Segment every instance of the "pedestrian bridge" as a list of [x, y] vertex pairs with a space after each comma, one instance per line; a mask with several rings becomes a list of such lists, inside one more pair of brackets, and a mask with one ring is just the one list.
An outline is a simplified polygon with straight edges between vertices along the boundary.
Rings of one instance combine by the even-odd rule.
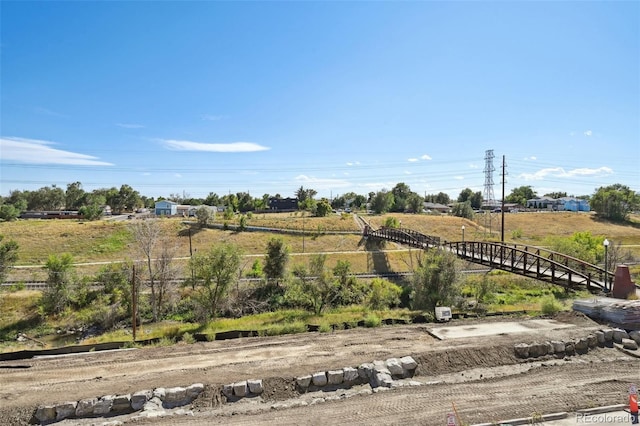
[[591, 291], [606, 291], [611, 288], [611, 281], [613, 274], [598, 266], [590, 264], [579, 259], [556, 252], [538, 247], [518, 244], [509, 244], [498, 242], [476, 241], [462, 241], [450, 242], [441, 240], [439, 236], [429, 236], [410, 229], [383, 227], [379, 229], [374, 229], [368, 224], [363, 226], [363, 234], [365, 238], [372, 238], [394, 242], [425, 250], [431, 248], [439, 248], [452, 252], [462, 259], [467, 261], [510, 272], [572, 289], [585, 288]]

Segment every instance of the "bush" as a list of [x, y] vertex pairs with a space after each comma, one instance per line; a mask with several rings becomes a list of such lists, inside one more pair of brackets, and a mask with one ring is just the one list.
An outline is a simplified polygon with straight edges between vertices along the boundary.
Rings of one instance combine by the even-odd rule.
[[366, 316], [364, 320], [365, 326], [366, 327], [370, 328], [379, 327], [381, 324], [381, 319], [376, 315], [372, 313]]
[[187, 332], [185, 332], [182, 336], [181, 340], [182, 342], [187, 344], [191, 344], [195, 343], [195, 339], [191, 333]]
[[555, 314], [561, 310], [562, 310], [562, 304], [557, 301], [554, 296], [547, 296], [542, 299], [541, 304], [541, 310], [544, 315], [551, 315]]

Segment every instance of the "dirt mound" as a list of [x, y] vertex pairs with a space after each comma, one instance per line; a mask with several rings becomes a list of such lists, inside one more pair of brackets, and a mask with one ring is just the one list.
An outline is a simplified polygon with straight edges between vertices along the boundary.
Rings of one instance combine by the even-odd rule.
[[192, 402], [191, 408], [196, 411], [203, 411], [217, 408], [224, 403], [222, 395], [222, 387], [214, 385], [205, 385], [203, 392], [201, 392], [197, 399]]
[[432, 352], [426, 352], [421, 354], [413, 355], [414, 359], [418, 362], [418, 367], [415, 374], [419, 376], [428, 376], [432, 375], [456, 372], [479, 367], [494, 367], [504, 365], [514, 364], [518, 362], [512, 347], [510, 346], [493, 346], [491, 347], [465, 348]]
[[272, 401], [284, 400], [297, 397], [299, 394], [296, 389], [295, 378], [289, 378], [271, 377], [263, 380], [263, 384], [264, 390], [261, 397], [266, 400], [274, 400]]

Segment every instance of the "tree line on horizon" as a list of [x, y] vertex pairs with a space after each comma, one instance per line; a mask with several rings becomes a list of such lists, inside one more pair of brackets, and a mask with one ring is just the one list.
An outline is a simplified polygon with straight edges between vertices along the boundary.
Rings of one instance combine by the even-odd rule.
[[[242, 213], [268, 210], [270, 198], [282, 199], [281, 194], [265, 194], [260, 197], [254, 197], [248, 192], [221, 195], [211, 192], [204, 198], [192, 197], [185, 192], [157, 198], [144, 196], [127, 184], [123, 184], [120, 188], [101, 188], [86, 192], [79, 181], [67, 185], [66, 190], [55, 185], [45, 186], [35, 190], [15, 190], [5, 197], [0, 196], [0, 221], [9, 221], [18, 218], [24, 211], [58, 211], [63, 210], [78, 211], [85, 219], [94, 220], [101, 217], [105, 206], [109, 206], [114, 213], [131, 212], [141, 208], [154, 209], [155, 202], [167, 199], [182, 204], [194, 205], [224, 206], [232, 213]], [[400, 182], [390, 190], [384, 189], [364, 195], [350, 192], [329, 199], [325, 198], [316, 199], [317, 190], [301, 186], [293, 194], [297, 200], [299, 210], [309, 211], [317, 216], [327, 216], [335, 209], [347, 209], [360, 210], [365, 208], [377, 214], [393, 212], [423, 213], [425, 201], [451, 206], [453, 215], [472, 219], [474, 211], [483, 207], [483, 197], [480, 191], [475, 192], [469, 188], [463, 189], [454, 201], [444, 192], [421, 195], [411, 190], [406, 183]], [[593, 196], [584, 195], [576, 197], [590, 201], [592, 209], [605, 219], [621, 222], [627, 220], [630, 213], [640, 208], [640, 195], [621, 183], [595, 189]], [[539, 196], [531, 186], [521, 186], [513, 189], [505, 198], [505, 202], [525, 206], [527, 201]], [[568, 196], [566, 192], [559, 191], [544, 194], [545, 197], [556, 199]]]

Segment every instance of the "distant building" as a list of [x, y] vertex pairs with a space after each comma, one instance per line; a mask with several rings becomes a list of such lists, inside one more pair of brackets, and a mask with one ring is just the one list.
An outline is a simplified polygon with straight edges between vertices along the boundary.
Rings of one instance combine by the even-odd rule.
[[556, 199], [545, 197], [538, 197], [538, 198], [527, 200], [527, 208], [538, 209], [542, 209], [558, 211], [590, 212], [590, 207], [589, 202], [586, 200], [578, 199], [574, 197], [564, 197]]
[[276, 211], [284, 212], [297, 211], [298, 209], [298, 199], [289, 197], [287, 198], [281, 198], [269, 197], [268, 204], [269, 210]]
[[177, 210], [178, 204], [174, 202], [167, 200], [163, 200], [155, 203], [155, 209], [154, 211], [156, 216], [173, 216], [177, 214]]
[[428, 212], [431, 211], [437, 211], [441, 213], [449, 213], [452, 209], [448, 206], [443, 204], [437, 203], [428, 202], [424, 202], [423, 204], [424, 210]]

